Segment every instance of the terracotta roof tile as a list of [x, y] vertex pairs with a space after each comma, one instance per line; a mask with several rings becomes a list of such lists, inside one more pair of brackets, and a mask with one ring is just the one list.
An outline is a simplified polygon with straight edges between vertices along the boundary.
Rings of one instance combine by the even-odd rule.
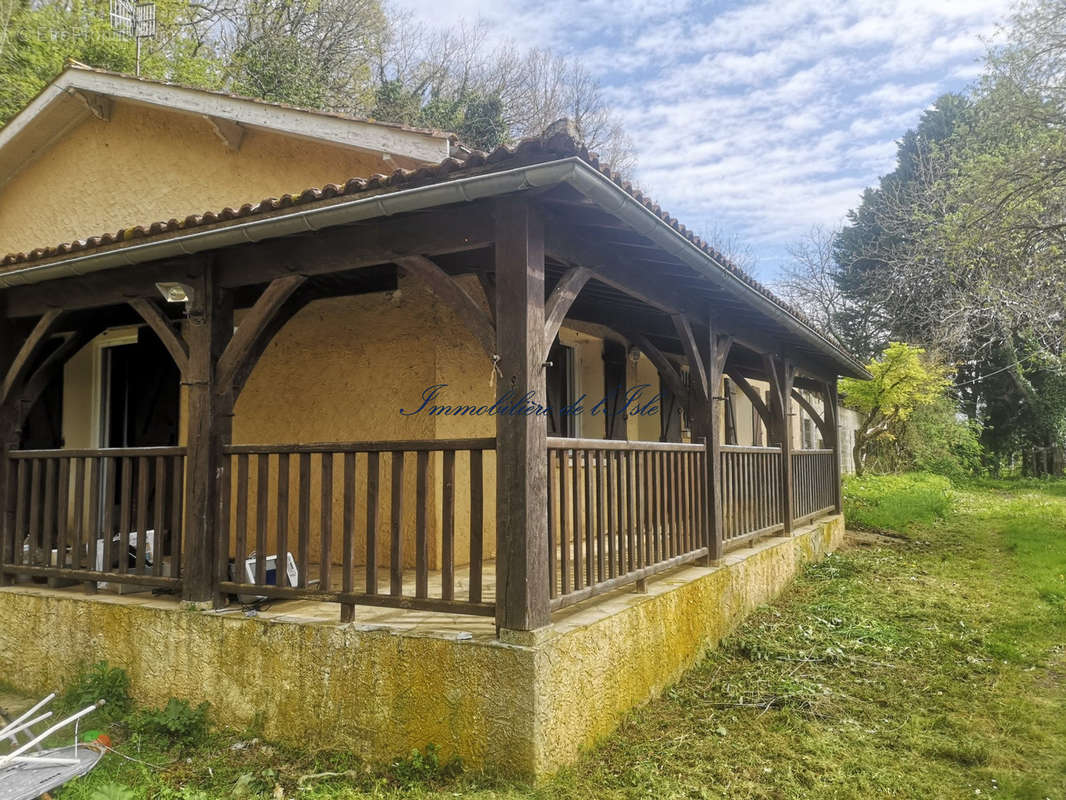
[[450, 178], [473, 173], [576, 156], [592, 166], [748, 286], [814, 330], [819, 330], [802, 312], [788, 304], [669, 214], [640, 190], [614, 172], [580, 142], [567, 133], [554, 132], [541, 137], [525, 139], [513, 146], [501, 146], [490, 152], [474, 151], [463, 161], [450, 157], [435, 165], [425, 166], [412, 170], [398, 169], [388, 176], [379, 174], [364, 178], [351, 178], [342, 185], [329, 184], [322, 188], [308, 188], [296, 196], [286, 194], [278, 198], [266, 198], [255, 204], [247, 203], [236, 209], [231, 207], [188, 216], [183, 220], [156, 221], [145, 227], [141, 225], [49, 247], [37, 248], [29, 252], [9, 253], [0, 260], [0, 271], [12, 269], [54, 257], [205, 226], [258, 215], [295, 206], [322, 202], [335, 198], [442, 182]]

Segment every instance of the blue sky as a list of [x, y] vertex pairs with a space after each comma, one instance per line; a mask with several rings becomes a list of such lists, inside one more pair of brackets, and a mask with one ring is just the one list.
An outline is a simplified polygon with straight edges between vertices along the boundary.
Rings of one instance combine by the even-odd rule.
[[[448, 19], [487, 22], [495, 36], [527, 46], [542, 46], [579, 57], [601, 82], [635, 142], [638, 161], [635, 180], [662, 205], [699, 233], [727, 232], [747, 242], [757, 259], [755, 273], [771, 280], [788, 258], [786, 248], [814, 226], [837, 227], [867, 185], [892, 168], [896, 141], [940, 93], [964, 87], [978, 75], [987, 45], [1010, 10], [1008, 0], [816, 0], [772, 0], [744, 3], [618, 0], [449, 0]], [[431, 26], [441, 26], [440, 0], [401, 0], [396, 4]]]

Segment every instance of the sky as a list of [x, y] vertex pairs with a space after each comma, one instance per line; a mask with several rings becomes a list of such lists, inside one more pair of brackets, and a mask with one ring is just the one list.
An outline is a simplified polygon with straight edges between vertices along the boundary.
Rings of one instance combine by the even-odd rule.
[[[984, 54], [1009, 12], [1009, 0], [768, 0], [744, 3], [618, 0], [448, 0], [448, 19], [485, 22], [496, 37], [530, 47], [545, 47], [576, 57], [598, 78], [636, 145], [636, 182], [659, 203], [700, 235], [743, 241], [755, 261], [752, 272], [771, 281], [789, 260], [788, 247], [818, 226], [836, 228], [858, 202], [862, 189], [893, 168], [897, 140], [941, 93], [966, 88], [980, 73]], [[441, 25], [440, 0], [401, 0], [396, 4], [430, 26]]]

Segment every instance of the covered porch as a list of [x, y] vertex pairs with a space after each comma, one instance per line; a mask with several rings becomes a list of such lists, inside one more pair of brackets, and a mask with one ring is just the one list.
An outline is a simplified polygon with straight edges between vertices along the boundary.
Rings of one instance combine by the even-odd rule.
[[[638, 193], [607, 175], [580, 145], [558, 133], [497, 153], [347, 184], [8, 258], [0, 275], [3, 307], [0, 486], [2, 584], [48, 583], [55, 591], [149, 591], [214, 608], [268, 597], [282, 616], [288, 602], [310, 618], [354, 621], [438, 614], [482, 616], [504, 638], [545, 629], [569, 607], [621, 589], [643, 592], [656, 575], [688, 565], [714, 565], [734, 551], [840, 511], [835, 377], [864, 374], [854, 360]], [[383, 376], [373, 360], [349, 377], [352, 415], [371, 397], [380, 409], [372, 439], [307, 441], [277, 404], [269, 427], [241, 423], [253, 391], [262, 410], [278, 388], [256, 370], [297, 316], [336, 299], [386, 294], [394, 306], [417, 284], [462, 327], [463, 359], [434, 366], [452, 393], [415, 412], [425, 396], [380, 398]], [[135, 325], [170, 359], [180, 390], [181, 422], [165, 445], [38, 448], [31, 421], [70, 360], [102, 332]], [[653, 365], [657, 386], [637, 401], [604, 355], [603, 392], [586, 392], [585, 415], [602, 400], [602, 430], [593, 437], [567, 423], [562, 408], [578, 401], [557, 361], [562, 328], [593, 336]], [[402, 330], [374, 329], [399, 345], [388, 357], [398, 372], [412, 353], [439, 346], [431, 323]], [[724, 378], [750, 403], [766, 444], [738, 443]], [[652, 403], [661, 419], [657, 441], [632, 439], [639, 426], [617, 423], [647, 412]], [[818, 430], [813, 446], [797, 447], [793, 418], [802, 413]], [[335, 402], [298, 413], [344, 414], [350, 410]], [[299, 393], [313, 398], [319, 387], [310, 382]]]

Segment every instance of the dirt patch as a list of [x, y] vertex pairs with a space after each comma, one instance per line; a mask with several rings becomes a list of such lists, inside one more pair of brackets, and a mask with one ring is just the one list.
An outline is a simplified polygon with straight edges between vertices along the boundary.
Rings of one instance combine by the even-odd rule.
[[909, 542], [910, 540], [887, 531], [854, 530], [847, 529], [840, 550], [844, 551], [852, 549], [886, 545], [896, 545]]

